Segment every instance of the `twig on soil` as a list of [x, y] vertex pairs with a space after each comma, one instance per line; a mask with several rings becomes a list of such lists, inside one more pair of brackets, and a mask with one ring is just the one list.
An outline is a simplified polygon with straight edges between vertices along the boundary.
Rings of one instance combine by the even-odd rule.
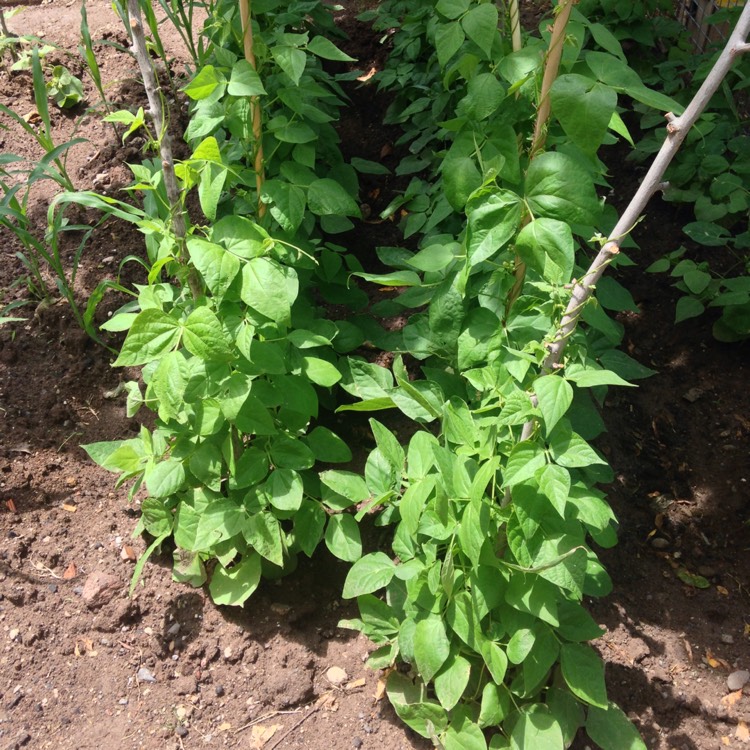
[[333, 691], [329, 691], [320, 696], [310, 710], [296, 722], [282, 735], [273, 743], [264, 750], [273, 750], [299, 727], [304, 722], [330, 702], [330, 700], [333, 694]]
[[261, 722], [280, 715], [297, 714], [302, 709], [295, 709], [286, 711], [281, 710], [268, 713], [240, 727], [234, 731], [234, 734], [238, 734]]

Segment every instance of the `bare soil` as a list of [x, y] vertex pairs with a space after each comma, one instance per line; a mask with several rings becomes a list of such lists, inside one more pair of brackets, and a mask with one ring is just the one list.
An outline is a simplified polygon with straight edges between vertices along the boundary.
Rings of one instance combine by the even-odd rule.
[[[27, 321], [0, 330], [0, 748], [69, 749], [266, 748], [421, 750], [432, 746], [403, 727], [380, 694], [379, 676], [363, 665], [371, 644], [336, 624], [355, 612], [339, 595], [346, 568], [323, 551], [283, 581], [264, 583], [243, 610], [215, 607], [204, 592], [171, 582], [167, 557], [150, 561], [134, 598], [126, 596], [134, 562], [146, 544], [131, 536], [138, 512], [108, 474], [91, 463], [79, 444], [128, 436], [138, 425], [125, 417], [123, 400], [107, 398], [127, 374], [111, 368], [112, 355], [77, 330], [65, 303], [16, 309]], [[589, 606], [607, 632], [596, 645], [606, 661], [610, 694], [638, 724], [650, 749], [705, 750], [746, 746], [750, 721], [750, 697], [727, 689], [727, 674], [750, 667], [750, 514], [748, 504], [750, 410], [747, 345], [722, 345], [711, 339], [709, 318], [673, 326], [675, 294], [661, 278], [642, 273], [649, 261], [678, 246], [684, 218], [672, 206], [655, 201], [636, 235], [642, 249], [630, 253], [639, 265], [618, 274], [634, 295], [641, 312], [624, 317], [628, 353], [659, 372], [636, 389], [612, 390], [602, 411], [609, 430], [600, 442], [618, 476], [608, 493], [620, 521], [620, 545], [601, 554], [616, 586], [612, 595]], [[71, 150], [69, 166], [78, 186], [116, 193], [129, 181], [125, 163], [138, 159], [137, 147], [122, 147], [96, 114], [87, 115], [83, 104], [76, 112], [53, 114], [57, 142], [75, 133], [90, 141]], [[114, 272], [122, 258], [142, 252], [142, 237], [124, 225], [111, 223], [99, 230], [85, 252], [77, 284], [83, 293]], [[37, 34], [74, 52], [78, 43], [79, 4], [58, 2], [21, 10], [7, 19], [12, 31]], [[352, 89], [354, 106], [343, 122], [366, 158], [381, 153], [394, 136], [377, 124], [381, 106], [369, 91]], [[96, 46], [109, 98], [120, 105], [145, 105], [134, 61], [111, 45]], [[0, 305], [24, 296], [15, 237], [0, 234]], [[30, 76], [1, 71], [0, 100], [22, 114], [34, 110]], [[124, 44], [126, 37], [107, 0], [88, 0], [92, 37]], [[365, 69], [382, 54], [364, 28], [343, 17]], [[17, 127], [0, 132], [2, 151], [39, 159], [34, 143]], [[112, 576], [99, 601], [87, 602], [93, 573]], [[185, 51], [165, 27], [165, 40], [175, 56], [173, 71], [180, 72]], [[395, 242], [374, 237], [372, 224], [357, 228], [364, 247]], [[638, 176], [629, 172], [614, 188], [618, 201], [625, 200]], [[33, 207], [41, 229], [51, 193], [40, 190]], [[702, 590], [681, 581], [683, 571], [704, 576], [711, 586]], [[90, 81], [84, 77], [89, 105], [98, 101]], [[73, 55], [66, 62], [76, 72], [84, 68]], [[104, 302], [103, 315], [118, 305], [114, 297]], [[377, 186], [364, 186], [373, 201]]]

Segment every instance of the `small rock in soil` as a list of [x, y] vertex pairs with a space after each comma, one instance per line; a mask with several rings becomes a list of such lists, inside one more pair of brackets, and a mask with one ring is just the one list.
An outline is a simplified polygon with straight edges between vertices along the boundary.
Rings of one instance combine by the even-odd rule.
[[26, 746], [31, 739], [31, 735], [27, 732], [21, 732], [10, 744], [6, 746], [6, 750], [18, 750], [23, 747]]
[[58, 585], [54, 583], [49, 583], [47, 587], [50, 593], [57, 593], [58, 589]]
[[180, 678], [175, 681], [175, 691], [177, 695], [191, 695], [197, 691], [197, 683], [194, 677], [189, 676]]
[[750, 673], [746, 670], [738, 670], [729, 675], [727, 679], [727, 685], [730, 691], [734, 692], [743, 688], [750, 680]]
[[349, 678], [345, 670], [340, 667], [335, 666], [328, 669], [326, 673], [327, 679], [335, 686], [341, 685], [343, 683]]
[[152, 683], [157, 681], [154, 675], [150, 670], [145, 667], [141, 667], [137, 673], [137, 679], [141, 682], [147, 682]]
[[184, 726], [180, 725], [176, 727], [175, 732], [176, 733], [178, 737], [183, 738], [187, 736], [188, 734], [188, 729]]
[[651, 545], [653, 548], [661, 550], [669, 547], [669, 541], [661, 537], [656, 537], [651, 540]]
[[352, 743], [353, 747], [358, 749], [362, 747], [363, 746], [363, 742], [361, 738], [357, 737], [355, 737]]
[[731, 645], [734, 643], [734, 639], [732, 635], [728, 634], [722, 634], [720, 638], [722, 642], [726, 644]]
[[215, 693], [217, 697], [223, 697], [225, 693], [225, 688], [221, 685], [217, 685], [215, 688]]
[[84, 584], [82, 592], [82, 597], [87, 606], [91, 609], [96, 609], [110, 602], [122, 589], [122, 583], [118, 577], [101, 571], [94, 571], [89, 575]]

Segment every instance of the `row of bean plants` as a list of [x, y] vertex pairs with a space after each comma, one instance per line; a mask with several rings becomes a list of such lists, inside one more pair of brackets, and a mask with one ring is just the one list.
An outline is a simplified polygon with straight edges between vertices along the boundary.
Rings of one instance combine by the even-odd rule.
[[[145, 45], [162, 52], [157, 17], [147, 0], [114, 3], [130, 32], [149, 98], [149, 112], [112, 112], [106, 119], [146, 133], [160, 157], [133, 166], [132, 201], [67, 190], [49, 206], [50, 226], [63, 226], [66, 209], [76, 203], [135, 224], [145, 236], [147, 282], [128, 292], [130, 299], [102, 328], [126, 334], [114, 366], [141, 368], [139, 379], [126, 383], [128, 415], [146, 407], [156, 419], [135, 438], [85, 446], [91, 457], [138, 493], [142, 515], [137, 530], [153, 539], [137, 566], [134, 587], [150, 553], [167, 543], [174, 549], [174, 578], [207, 589], [217, 604], [243, 605], [265, 577], [285, 575], [322, 543], [350, 567], [342, 596], [358, 600], [359, 617], [340, 624], [364, 632], [376, 645], [368, 663], [387, 672], [387, 695], [407, 725], [447, 750], [567, 748], [581, 728], [604, 750], [645, 747], [624, 713], [607, 699], [602, 661], [588, 643], [602, 632], [581, 604], [585, 596], [606, 596], [612, 585], [594, 549], [616, 543], [616, 520], [597, 484], [612, 480], [612, 471], [590, 443], [604, 428], [598, 412], [607, 389], [653, 374], [616, 348], [624, 332], [612, 315], [636, 308], [627, 290], [601, 273], [607, 265], [627, 264], [625, 230], [606, 242], [618, 216], [600, 195], [610, 187], [600, 148], [629, 135], [620, 113], [632, 100], [660, 111], [680, 112], [679, 104], [642, 84], [612, 32], [562, 0], [536, 36], [517, 34], [517, 4], [476, 0], [386, 0], [364, 17], [378, 30], [394, 29], [390, 59], [376, 79], [393, 100], [386, 120], [401, 125], [407, 154], [395, 171], [411, 180], [382, 215], [401, 215], [405, 244], [377, 250], [389, 273], [371, 274], [335, 239], [359, 221], [358, 174], [386, 172], [380, 163], [342, 156], [335, 124], [348, 100], [328, 62], [353, 63], [339, 48], [330, 8], [318, 0], [217, 0], [200, 4], [209, 14], [201, 32], [193, 27], [195, 4], [158, 0], [193, 54], [190, 78], [181, 88], [190, 105], [186, 160], [172, 161], [166, 88], [181, 86], [174, 78], [159, 85]], [[351, 470], [348, 440], [325, 426], [324, 411], [386, 413], [370, 422], [375, 443], [362, 472]], [[367, 284], [395, 288], [397, 295], [377, 308], [377, 315], [407, 314], [404, 329], [386, 334], [368, 310]], [[390, 532], [388, 548], [364, 551], [359, 522], [369, 515]], [[407, 445], [385, 423], [395, 410], [414, 422]], [[392, 368], [372, 363], [363, 343], [394, 353]], [[107, 285], [102, 285], [89, 303], [89, 320]], [[605, 260], [594, 273], [586, 270], [598, 252]]]

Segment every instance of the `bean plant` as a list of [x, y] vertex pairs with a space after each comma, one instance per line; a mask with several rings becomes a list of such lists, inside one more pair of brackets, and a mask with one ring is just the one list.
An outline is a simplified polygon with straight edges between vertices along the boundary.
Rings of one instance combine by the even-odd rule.
[[[243, 605], [266, 577], [288, 574], [322, 542], [350, 567], [342, 596], [358, 601], [359, 615], [340, 624], [364, 633], [376, 644], [368, 663], [385, 671], [387, 695], [404, 723], [445, 750], [562, 749], [582, 730], [603, 750], [635, 750], [645, 746], [624, 712], [608, 699], [602, 661], [589, 642], [602, 633], [582, 604], [585, 596], [606, 596], [612, 584], [595, 551], [617, 543], [616, 520], [598, 485], [612, 480], [612, 471], [591, 442], [604, 429], [599, 410], [607, 389], [654, 374], [617, 349], [624, 331], [613, 315], [636, 307], [627, 290], [603, 273], [609, 266], [630, 262], [621, 248], [671, 159], [737, 54], [747, 49], [749, 8], [699, 95], [685, 106], [643, 84], [614, 33], [561, 0], [551, 22], [521, 44], [495, 3], [484, 0], [385, 0], [374, 13], [376, 28], [395, 28], [393, 51], [378, 83], [394, 97], [388, 121], [401, 124], [408, 153], [396, 171], [412, 180], [384, 213], [400, 212], [406, 243], [377, 251], [388, 273], [367, 272], [365, 262], [332, 241], [360, 219], [357, 172], [382, 172], [380, 164], [342, 157], [334, 124], [347, 97], [324, 61], [353, 62], [336, 45], [331, 9], [319, 1], [208, 2], [208, 20], [193, 51], [196, 68], [181, 90], [190, 102], [187, 159], [173, 159], [168, 109], [147, 49], [144, 24], [160, 50], [150, 4], [117, 2], [144, 78], [149, 108], [114, 116], [129, 125], [147, 126], [160, 158], [133, 165], [132, 202], [68, 189], [49, 206], [49, 227], [63, 227], [68, 206], [78, 204], [133, 223], [145, 235], [147, 277], [103, 329], [126, 334], [114, 366], [141, 368], [139, 379], [126, 383], [128, 415], [146, 407], [155, 417], [135, 438], [84, 446], [95, 461], [119, 475], [143, 510], [138, 528], [153, 539], [136, 567], [133, 588], [150, 554], [164, 545], [173, 551], [175, 579], [207, 588], [217, 604]], [[634, 199], [620, 218], [600, 195], [610, 186], [599, 151], [618, 138], [631, 139], [621, 115], [632, 100], [668, 115], [668, 137]], [[330, 410], [368, 412], [375, 446], [357, 472], [346, 439], [326, 426]], [[367, 515], [389, 533], [387, 545], [365, 550], [359, 522]], [[366, 314], [368, 283], [395, 289], [395, 298]], [[193, 41], [192, 13], [165, 1], [163, 7]], [[409, 319], [403, 329], [385, 335], [374, 316], [399, 312]], [[389, 426], [388, 413], [396, 410], [413, 423], [405, 444]], [[387, 369], [367, 355], [380, 345], [395, 356]]]

